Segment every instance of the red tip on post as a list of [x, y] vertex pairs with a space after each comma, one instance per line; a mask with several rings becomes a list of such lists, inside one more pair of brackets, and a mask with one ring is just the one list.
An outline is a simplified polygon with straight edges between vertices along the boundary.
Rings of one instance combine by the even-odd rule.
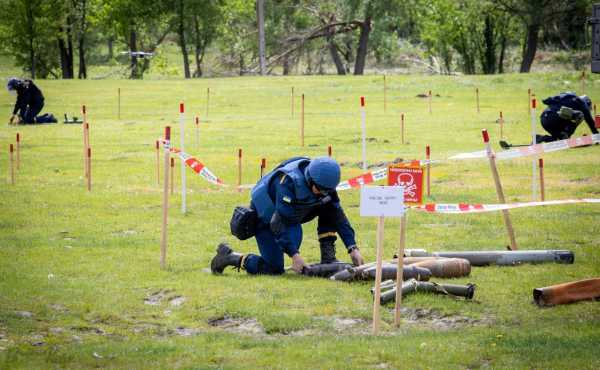
[[241, 158], [242, 158], [242, 149], [240, 149], [242, 148], [238, 149], [238, 157]]
[[533, 97], [531, 104], [533, 109], [535, 109], [537, 104], [536, 101], [535, 97], [534, 99]]
[[179, 106], [179, 111], [180, 113], [184, 113], [184, 104], [182, 101]]
[[86, 106], [84, 105], [82, 105], [82, 110], [83, 114], [86, 114]]
[[261, 160], [261, 168], [266, 168], [266, 160], [267, 159], [263, 158]]
[[428, 144], [426, 147], [426, 156], [429, 157], [430, 155], [430, 147]]
[[13, 145], [14, 144], [10, 144], [9, 147], [10, 154], [11, 152], [12, 154], [14, 150]]
[[489, 135], [487, 131], [487, 129], [482, 129], [482, 134], [484, 142], [484, 143], [488, 143], [489, 141]]
[[543, 168], [544, 166], [543, 158], [539, 158], [539, 168]]
[[16, 133], [16, 141], [19, 142], [20, 142], [20, 134], [18, 133]]
[[362, 97], [361, 95], [360, 100], [361, 107], [364, 107], [365, 105], [365, 99], [363, 95]]
[[166, 126], [165, 128], [164, 139], [168, 141], [170, 141], [170, 138], [171, 130], [170, 126]]
[[332, 147], [330, 144], [328, 147], [328, 156], [331, 157], [332, 155]]

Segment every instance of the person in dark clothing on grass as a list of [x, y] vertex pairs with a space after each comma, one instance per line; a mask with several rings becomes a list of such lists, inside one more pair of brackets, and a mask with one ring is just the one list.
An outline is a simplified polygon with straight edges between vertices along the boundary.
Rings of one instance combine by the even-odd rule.
[[265, 274], [276, 275], [284, 273], [284, 253], [292, 259], [292, 270], [299, 273], [307, 266], [300, 254], [300, 247], [302, 240], [302, 224], [318, 218], [317, 230], [321, 254], [321, 263], [332, 263], [337, 262], [334, 242], [339, 234], [354, 265], [362, 265], [364, 261], [356, 244], [354, 231], [342, 208], [336, 190], [340, 177], [340, 167], [336, 161], [327, 157], [311, 159], [304, 157], [294, 157], [282, 163], [258, 182], [251, 192], [251, 208], [255, 210], [258, 218], [254, 236], [257, 242], [260, 255], [235, 253], [228, 244], [222, 242], [217, 249], [217, 254], [211, 262], [212, 273], [222, 273], [226, 266], [245, 269], [249, 274]]
[[536, 135], [536, 143], [549, 142], [567, 139], [571, 137], [581, 122], [585, 120], [592, 133], [597, 135], [598, 131], [591, 113], [592, 105], [591, 99], [587, 95], [578, 96], [571, 92], [567, 92], [544, 99], [542, 102], [548, 106], [541, 115], [540, 119], [542, 126], [550, 135]]
[[58, 122], [52, 114], [46, 114], [38, 116], [44, 106], [44, 97], [41, 91], [31, 80], [15, 78], [10, 78], [7, 84], [7, 89], [9, 93], [18, 95], [9, 123], [14, 124], [23, 123], [27, 124], [42, 123], [53, 123]]

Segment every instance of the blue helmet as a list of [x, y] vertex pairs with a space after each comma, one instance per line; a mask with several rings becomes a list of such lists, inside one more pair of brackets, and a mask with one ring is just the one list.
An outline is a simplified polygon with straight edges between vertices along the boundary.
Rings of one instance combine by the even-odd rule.
[[583, 95], [578, 97], [582, 100], [583, 100], [589, 110], [590, 109], [592, 108], [592, 102], [590, 98], [586, 95]]
[[328, 157], [321, 157], [311, 160], [306, 169], [305, 174], [309, 183], [314, 183], [321, 191], [334, 191], [338, 184], [339, 184], [341, 172], [339, 164], [334, 160]]
[[8, 80], [6, 87], [9, 92], [13, 92], [17, 90], [18, 86], [19, 86], [22, 84], [22, 80], [18, 79], [20, 78], [13, 77]]

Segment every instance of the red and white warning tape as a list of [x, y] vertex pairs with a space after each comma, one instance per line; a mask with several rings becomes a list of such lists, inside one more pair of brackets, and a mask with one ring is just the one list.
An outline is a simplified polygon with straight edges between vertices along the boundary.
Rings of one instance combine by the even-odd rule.
[[170, 151], [177, 154], [181, 160], [197, 174], [209, 182], [221, 186], [227, 186], [203, 164], [194, 157], [176, 148], [170, 148]]
[[585, 203], [600, 203], [600, 199], [593, 199], [588, 198], [584, 199], [573, 199], [532, 202], [505, 204], [434, 204], [429, 204], [410, 206], [411, 209], [431, 213], [459, 214], [460, 213], [474, 213], [489, 212], [505, 210], [519, 208], [540, 206]]
[[[532, 145], [525, 147], [508, 150], [495, 153], [495, 157], [500, 160], [517, 158], [557, 151], [598, 143], [600, 143], [600, 134], [596, 134], [589, 136], [585, 136], [546, 143]], [[486, 150], [476, 151], [477, 152], [462, 153], [449, 157], [450, 160], [477, 159], [487, 158], [487, 154]]]

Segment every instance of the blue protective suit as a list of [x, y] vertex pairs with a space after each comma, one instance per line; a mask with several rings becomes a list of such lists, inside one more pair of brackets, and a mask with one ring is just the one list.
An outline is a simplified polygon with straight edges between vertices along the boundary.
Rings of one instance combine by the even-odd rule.
[[599, 133], [595, 126], [595, 123], [589, 108], [583, 100], [575, 94], [568, 92], [544, 99], [543, 103], [549, 107], [544, 110], [540, 118], [542, 126], [550, 135], [538, 136], [535, 142], [548, 142], [570, 138], [573, 134], [578, 126], [579, 122], [574, 122], [570, 120], [560, 117], [558, 112], [562, 106], [567, 107], [572, 109], [577, 112], [581, 112], [585, 121], [593, 134]]
[[318, 217], [318, 224], [317, 229], [319, 240], [336, 239], [336, 233], [339, 235], [347, 248], [355, 246], [355, 233], [343, 211], [337, 193], [333, 192], [327, 197], [315, 195], [311, 190], [304, 171], [310, 162], [310, 158], [302, 157], [296, 157], [284, 162], [260, 180], [251, 192], [251, 207], [257, 210], [259, 220], [255, 237], [261, 255], [249, 254], [244, 258], [243, 266], [249, 274], [282, 274], [284, 270], [284, 253], [291, 257], [298, 252], [302, 241], [302, 224]]

